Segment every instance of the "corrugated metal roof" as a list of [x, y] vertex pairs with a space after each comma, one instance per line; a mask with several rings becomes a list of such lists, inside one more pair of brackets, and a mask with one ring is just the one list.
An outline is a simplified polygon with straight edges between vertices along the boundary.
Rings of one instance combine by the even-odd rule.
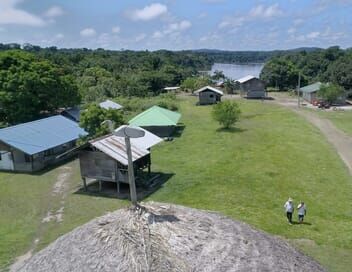
[[236, 82], [242, 83], [241, 84], [253, 79], [257, 78], [256, 77], [251, 75], [248, 75], [246, 76], [236, 80]]
[[110, 100], [106, 100], [106, 101], [100, 103], [99, 105], [100, 107], [108, 110], [109, 109], [122, 109], [123, 107], [123, 106], [117, 103]]
[[208, 90], [210, 90], [221, 95], [223, 95], [223, 92], [222, 91], [210, 86], [206, 86], [194, 92], [195, 94], [199, 94], [201, 92]]
[[[137, 128], [144, 131], [145, 133], [144, 137], [138, 138], [132, 138], [130, 139], [131, 143], [139, 147], [144, 149], [148, 149], [163, 141], [161, 138], [150, 132], [142, 128], [138, 127], [135, 128]], [[114, 131], [119, 131], [124, 128], [128, 126], [125, 125], [123, 125], [118, 128]]]
[[169, 91], [172, 90], [177, 90], [181, 88], [179, 87], [166, 87], [163, 89]]
[[[127, 151], [124, 138], [113, 135], [108, 135], [108, 136], [91, 141], [89, 143], [102, 152], [126, 166], [128, 165]], [[149, 151], [136, 145], [131, 141], [131, 146], [132, 158], [133, 162], [149, 154]]]
[[300, 91], [306, 93], [311, 93], [319, 91], [320, 88], [322, 84], [321, 82], [316, 82], [316, 83], [308, 85], [304, 87], [300, 88]]
[[176, 126], [181, 116], [181, 114], [180, 113], [171, 111], [157, 106], [154, 106], [141, 113], [130, 120], [128, 124], [141, 127], [150, 126]]
[[80, 128], [77, 123], [66, 118], [60, 115], [50, 117], [6, 128], [0, 129], [0, 140], [9, 145], [24, 152], [29, 155], [35, 154], [77, 139], [88, 134], [81, 128]]
[[61, 114], [65, 115], [63, 116], [69, 116], [67, 117], [77, 122], [81, 121], [80, 120], [80, 108], [76, 107], [72, 107], [74, 108], [69, 108], [64, 110]]

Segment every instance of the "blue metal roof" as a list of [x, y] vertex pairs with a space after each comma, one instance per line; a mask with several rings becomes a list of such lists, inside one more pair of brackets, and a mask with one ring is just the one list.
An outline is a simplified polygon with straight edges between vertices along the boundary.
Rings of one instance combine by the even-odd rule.
[[81, 136], [87, 135], [84, 129], [80, 128], [77, 123], [66, 118], [60, 115], [50, 117], [38, 120], [9, 127], [0, 129], [0, 141], [1, 141], [15, 148], [20, 150], [29, 155], [35, 154], [52, 148], [77, 139]]

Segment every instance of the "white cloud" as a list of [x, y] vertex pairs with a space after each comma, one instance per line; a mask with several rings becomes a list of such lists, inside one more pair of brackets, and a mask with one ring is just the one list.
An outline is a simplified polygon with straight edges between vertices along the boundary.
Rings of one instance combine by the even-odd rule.
[[142, 33], [140, 34], [135, 37], [135, 41], [138, 42], [139, 42], [145, 39], [147, 36], [145, 33]]
[[288, 29], [287, 32], [289, 34], [293, 34], [297, 31], [296, 28], [292, 27]]
[[64, 34], [60, 33], [59, 33], [55, 35], [55, 39], [58, 40], [62, 40], [64, 38]]
[[175, 32], [180, 32], [185, 30], [191, 27], [192, 26], [191, 22], [187, 20], [183, 20], [183, 21], [170, 24], [169, 25], [164, 31], [165, 34], [169, 34]]
[[36, 27], [45, 25], [45, 21], [41, 18], [40, 17], [23, 10], [17, 8], [16, 5], [22, 1], [20, 0], [1, 0], [0, 3], [0, 25], [3, 24], [23, 25], [30, 26], [34, 26]]
[[64, 14], [64, 9], [63, 11], [62, 7], [58, 6], [53, 6], [51, 7], [46, 11], [44, 15], [49, 18], [53, 18], [61, 16]]
[[190, 21], [186, 20], [181, 20], [183, 21], [171, 23], [165, 27], [162, 31], [155, 31], [152, 36], [152, 38], [157, 39], [159, 39], [166, 35], [177, 35], [184, 31], [188, 29], [192, 26], [192, 23]]
[[316, 31], [315, 32], [311, 32], [305, 36], [309, 39], [315, 39], [319, 37], [320, 36], [320, 32]]
[[298, 26], [304, 23], [304, 20], [300, 18], [296, 19], [293, 21], [294, 26]]
[[122, 29], [118, 26], [116, 26], [112, 28], [112, 33], [115, 33], [116, 34], [120, 32], [121, 30]]
[[128, 15], [132, 20], [139, 21], [147, 21], [155, 19], [159, 17], [164, 14], [166, 14], [168, 10], [166, 5], [158, 3], [153, 3], [141, 9], [137, 9], [131, 12], [130, 11]]
[[249, 16], [253, 17], [254, 18], [270, 18], [277, 17], [283, 15], [283, 11], [280, 9], [278, 4], [276, 4], [266, 7], [262, 5], [259, 5], [255, 7], [249, 12]]
[[96, 33], [95, 29], [91, 28], [86, 28], [80, 31], [80, 35], [83, 37], [92, 37], [96, 35]]
[[159, 39], [163, 37], [165, 35], [160, 31], [155, 31], [152, 36], [152, 38], [157, 39]]

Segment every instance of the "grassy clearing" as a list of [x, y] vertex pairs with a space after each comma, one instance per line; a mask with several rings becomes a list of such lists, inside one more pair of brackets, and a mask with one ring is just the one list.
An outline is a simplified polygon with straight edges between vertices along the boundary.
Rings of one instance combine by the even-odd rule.
[[[182, 136], [171, 142], [165, 142], [153, 150], [153, 170], [175, 174], [161, 189], [149, 197], [149, 200], [175, 203], [198, 208], [218, 211], [229, 216], [246, 222], [268, 232], [288, 239], [298, 247], [321, 262], [332, 271], [348, 271], [352, 263], [352, 217], [350, 206], [352, 199], [352, 181], [345, 167], [333, 149], [325, 140], [318, 130], [289, 110], [264, 102], [240, 101], [243, 116], [236, 129], [223, 132], [210, 116], [211, 106], [196, 107], [194, 98], [187, 98], [180, 103], [180, 110], [183, 115], [182, 120], [186, 126]], [[15, 256], [25, 253], [36, 235], [36, 231], [49, 205], [54, 211], [60, 207], [62, 199], [52, 199], [51, 191], [62, 168], [58, 168], [38, 176], [0, 173], [0, 270], [11, 262]], [[69, 180], [69, 192], [64, 200], [64, 215], [62, 223], [48, 223], [42, 231], [40, 249], [61, 235], [99, 215], [126, 205], [126, 201], [93, 196], [82, 195], [73, 193], [81, 186], [77, 160], [65, 165], [72, 168]], [[308, 208], [307, 225], [287, 225], [282, 206], [289, 195], [298, 202], [301, 198], [306, 201]]]
[[[16, 174], [0, 173], [0, 264], [0, 271], [12, 263], [15, 257], [23, 254], [30, 249], [34, 239], [39, 236], [40, 238], [38, 249], [42, 248], [63, 234], [84, 223], [98, 216], [126, 205], [128, 202], [115, 199], [76, 194], [81, 185], [78, 163], [77, 159], [65, 165], [39, 175]], [[60, 173], [65, 172], [67, 168], [71, 168], [66, 197], [56, 197], [52, 195], [53, 188]], [[47, 213], [49, 207], [52, 212], [64, 206], [63, 221], [59, 223], [55, 222], [44, 223], [40, 228], [40, 223]]]
[[[153, 156], [154, 167], [161, 171], [172, 171], [176, 174], [162, 189], [149, 198], [153, 200], [176, 203], [197, 208], [215, 210], [237, 219], [242, 220], [271, 233], [290, 239], [311, 239], [317, 246], [311, 249], [307, 245], [304, 250], [337, 272], [340, 264], [336, 249], [350, 253], [352, 248], [352, 215], [349, 207], [352, 199], [352, 182], [345, 167], [335, 152], [318, 131], [303, 119], [286, 109], [269, 104], [255, 101], [240, 102], [243, 116], [236, 129], [231, 132], [218, 130], [218, 124], [213, 121], [210, 116], [211, 107], [195, 107], [193, 101], [185, 101], [181, 106], [186, 127], [181, 138], [176, 139], [172, 145], [166, 144], [155, 149]], [[286, 224], [282, 206], [289, 195], [297, 201], [301, 199], [305, 200], [309, 209], [307, 221], [310, 225], [298, 225], [290, 226]], [[331, 263], [327, 258], [320, 258], [321, 252], [335, 257], [336, 263]], [[348, 265], [352, 265], [351, 260]]]

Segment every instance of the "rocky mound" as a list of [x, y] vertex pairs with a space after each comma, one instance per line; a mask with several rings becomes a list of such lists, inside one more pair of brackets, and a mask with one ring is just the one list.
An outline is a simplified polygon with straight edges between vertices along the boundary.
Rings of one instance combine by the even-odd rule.
[[302, 254], [284, 241], [254, 229], [246, 224], [227, 218], [218, 214], [174, 205], [154, 203], [146, 203], [138, 209], [122, 209], [93, 220], [58, 239], [46, 248], [34, 255], [19, 271], [35, 272], [48, 271], [149, 271], [276, 271], [325, 271], [320, 265], [310, 258]]

